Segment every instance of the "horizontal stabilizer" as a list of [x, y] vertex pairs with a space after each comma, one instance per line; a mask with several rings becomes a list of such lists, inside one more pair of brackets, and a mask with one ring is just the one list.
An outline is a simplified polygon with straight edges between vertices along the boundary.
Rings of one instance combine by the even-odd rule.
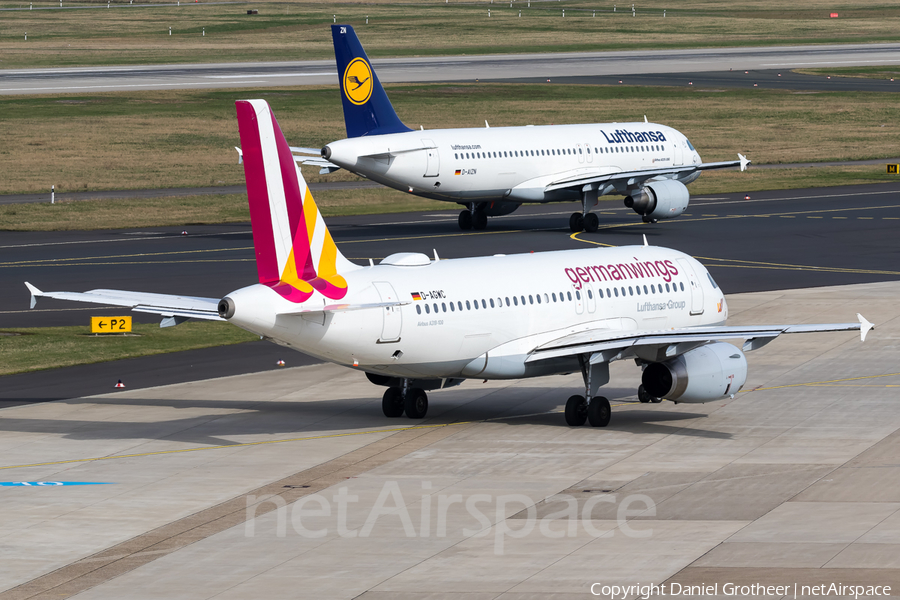
[[26, 281], [26, 285], [31, 293], [31, 309], [35, 306], [37, 297], [44, 297], [62, 300], [75, 301], [97, 304], [127, 307], [134, 311], [161, 315], [167, 317], [180, 317], [210, 320], [222, 320], [218, 315], [217, 307], [219, 299], [138, 292], [104, 289], [97, 289], [84, 292], [44, 292]]
[[311, 306], [287, 313], [280, 313], [288, 315], [300, 315], [314, 313], [342, 312], [398, 306], [403, 306], [411, 303], [411, 301], [392, 301], [388, 302], [362, 303], [358, 304], [343, 303], [329, 304], [317, 307]]

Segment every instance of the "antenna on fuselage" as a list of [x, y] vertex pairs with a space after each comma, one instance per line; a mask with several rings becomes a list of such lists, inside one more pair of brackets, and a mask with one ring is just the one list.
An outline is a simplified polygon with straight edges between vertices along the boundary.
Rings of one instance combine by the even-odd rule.
[[644, 115], [644, 122], [647, 123], [648, 123], [648, 120], [646, 115]]
[[485, 126], [486, 128], [490, 128], [490, 127], [487, 120], [485, 120]]
[[434, 261], [436, 262], [440, 260], [440, 259], [436, 250], [437, 249], [433, 249], [434, 255]]
[[648, 241], [646, 237], [646, 234], [643, 234], [643, 245], [644, 247], [648, 247], [649, 246]]

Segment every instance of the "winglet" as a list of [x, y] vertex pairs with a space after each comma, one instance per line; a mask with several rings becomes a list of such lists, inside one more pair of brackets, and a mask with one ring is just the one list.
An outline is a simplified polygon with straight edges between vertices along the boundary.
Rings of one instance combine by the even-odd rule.
[[42, 296], [43, 292], [33, 285], [28, 282], [24, 282], [29, 291], [31, 295], [30, 304], [31, 309], [35, 308], [36, 304], [36, 298]]
[[740, 162], [740, 171], [745, 171], [746, 169], [752, 161], [746, 158], [747, 157], [741, 154], [739, 152], [738, 155]]
[[860, 329], [861, 341], [864, 342], [867, 334], [869, 330], [874, 329], [874, 324], [865, 319], [862, 315], [858, 313], [857, 316], [859, 320], [860, 324]]
[[235, 147], [235, 149], [238, 153], [239, 157], [239, 165], [243, 164], [243, 153], [240, 147]]

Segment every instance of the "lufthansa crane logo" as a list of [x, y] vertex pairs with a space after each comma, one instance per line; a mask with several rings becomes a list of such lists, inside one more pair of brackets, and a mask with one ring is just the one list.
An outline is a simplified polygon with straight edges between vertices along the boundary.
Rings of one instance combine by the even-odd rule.
[[372, 80], [373, 76], [371, 68], [366, 60], [358, 57], [351, 61], [346, 68], [343, 77], [343, 86], [344, 92], [349, 101], [357, 105], [365, 104], [369, 99], [372, 93], [373, 88], [373, 84]]

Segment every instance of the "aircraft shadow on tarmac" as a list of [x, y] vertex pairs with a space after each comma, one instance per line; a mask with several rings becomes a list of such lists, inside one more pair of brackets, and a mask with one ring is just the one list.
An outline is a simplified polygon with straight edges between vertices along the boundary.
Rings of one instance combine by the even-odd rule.
[[[229, 438], [246, 436], [275, 435], [287, 438], [313, 436], [329, 432], [367, 430], [488, 421], [512, 426], [527, 425], [567, 428], [558, 401], [549, 399], [548, 388], [517, 388], [513, 398], [505, 398], [502, 393], [490, 394], [491, 398], [457, 402], [448, 395], [434, 394], [429, 417], [423, 420], [386, 419], [382, 413], [380, 399], [374, 397], [330, 400], [311, 402], [265, 401], [180, 400], [145, 398], [106, 398], [98, 400], [103, 406], [168, 407], [180, 410], [208, 410], [216, 412], [179, 419], [145, 421], [102, 421], [41, 419], [0, 418], [0, 431], [63, 434], [65, 439], [80, 440], [143, 439], [221, 446], [237, 445], [251, 440]], [[596, 429], [597, 436], [606, 431], [728, 439], [731, 434], [696, 428], [679, 426], [678, 422], [705, 417], [704, 413], [671, 411], [656, 405], [645, 407], [635, 402], [635, 406], [613, 409], [613, 421], [608, 429]], [[96, 399], [70, 399], [58, 401], [71, 405], [98, 404]], [[614, 397], [627, 395], [627, 389], [607, 391]], [[534, 398], [523, 407], [523, 399]]]

